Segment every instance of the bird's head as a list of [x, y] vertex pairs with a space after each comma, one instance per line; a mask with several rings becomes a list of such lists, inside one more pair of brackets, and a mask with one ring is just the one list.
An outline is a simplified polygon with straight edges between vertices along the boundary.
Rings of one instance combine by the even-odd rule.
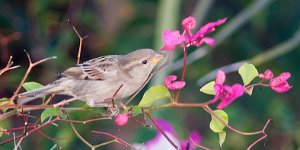
[[122, 56], [121, 57], [121, 69], [126, 73], [131, 76], [135, 78], [146, 78], [150, 74], [152, 70], [160, 60], [162, 60], [165, 56], [165, 54], [158, 52], [155, 51], [151, 49], [141, 49], [134, 51]]

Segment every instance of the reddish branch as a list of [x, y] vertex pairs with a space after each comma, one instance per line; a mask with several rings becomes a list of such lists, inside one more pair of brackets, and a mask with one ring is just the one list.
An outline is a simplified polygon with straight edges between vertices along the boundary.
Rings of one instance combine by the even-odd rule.
[[206, 147], [202, 145], [197, 143], [190, 137], [189, 139], [192, 143], [194, 145], [197, 147], [202, 148], [204, 150], [211, 150], [211, 149]]
[[26, 51], [27, 50], [24, 50], [27, 56], [29, 63], [29, 67], [28, 67], [26, 72], [24, 76], [19, 85], [15, 91], [13, 95], [10, 99], [10, 103], [8, 104], [14, 104], [14, 102], [13, 102], [17, 96], [23, 84], [26, 80], [33, 67], [34, 67], [44, 62], [52, 59], [56, 59], [57, 57], [55, 56], [43, 59], [33, 63], [30, 56]]
[[159, 131], [168, 141], [176, 150], [180, 150], [180, 148], [170, 139], [159, 125], [149, 112], [145, 112], [145, 113], [150, 119]]
[[5, 72], [9, 70], [14, 69], [19, 67], [19, 64], [18, 66], [14, 66], [12, 67], [13, 64], [12, 57], [11, 55], [7, 63], [7, 64], [4, 68], [0, 70], [0, 75], [1, 75]]
[[93, 130], [92, 133], [106, 135], [111, 137], [114, 138], [115, 142], [116, 142], [123, 145], [127, 147], [127, 146], [131, 148], [131, 149], [138, 150], [136, 148], [127, 142], [116, 136], [109, 133], [104, 132], [96, 131]]
[[77, 64], [81, 63], [80, 62], [81, 53], [83, 40], [89, 36], [87, 35], [83, 37], [81, 36], [77, 30], [72, 24], [69, 18], [68, 20], [69, 24], [71, 25], [74, 31], [78, 37], [80, 41], [79, 40], [79, 45], [77, 57]]

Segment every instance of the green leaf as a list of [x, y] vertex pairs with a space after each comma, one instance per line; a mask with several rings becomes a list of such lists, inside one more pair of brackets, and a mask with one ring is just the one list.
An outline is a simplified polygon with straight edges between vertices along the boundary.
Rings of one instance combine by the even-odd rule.
[[254, 65], [246, 63], [244, 64], [240, 67], [238, 71], [240, 75], [241, 76], [245, 86], [249, 84], [254, 78], [258, 76], [258, 72]]
[[44, 122], [46, 118], [47, 119], [49, 117], [58, 116], [60, 113], [60, 117], [64, 119], [65, 117], [66, 119], [67, 115], [60, 112], [60, 108], [58, 107], [54, 107], [52, 108], [48, 108], [44, 110], [41, 114], [41, 122]]
[[206, 84], [202, 87], [200, 88], [200, 92], [201, 92], [211, 95], [215, 95], [214, 84], [215, 86], [215, 81], [212, 81]]
[[[5, 105], [9, 103], [9, 99], [7, 98], [1, 98], [0, 101], [0, 106], [1, 106]], [[2, 110], [4, 114], [6, 112], [8, 108], [4, 108]]]
[[42, 87], [44, 86], [39, 83], [35, 82], [25, 82], [22, 86], [26, 91], [31, 91]]
[[219, 144], [221, 148], [224, 142], [225, 142], [226, 136], [226, 132], [224, 131], [220, 132], [219, 133]]
[[[216, 118], [212, 115], [211, 116], [212, 118], [210, 124], [210, 128], [213, 132], [218, 133], [223, 132], [223, 130], [225, 127], [225, 125], [223, 124]], [[227, 125], [228, 123], [228, 116], [226, 112], [222, 110], [216, 110], [214, 111]]]
[[167, 88], [166, 88], [162, 85], [155, 85], [157, 86], [153, 86], [145, 92], [142, 99], [138, 105], [140, 107], [149, 107], [156, 101], [166, 98], [170, 98], [171, 96], [171, 95], [168, 90]]
[[136, 116], [142, 113], [142, 109], [136, 105], [134, 107], [133, 105], [132, 114], [134, 116]]
[[3, 133], [4, 132], [0, 131], [0, 137], [2, 137]]

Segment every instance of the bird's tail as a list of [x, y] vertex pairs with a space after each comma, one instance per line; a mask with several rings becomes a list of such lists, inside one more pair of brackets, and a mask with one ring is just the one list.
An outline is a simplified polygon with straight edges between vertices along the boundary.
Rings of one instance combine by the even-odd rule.
[[19, 99], [18, 97], [17, 103], [22, 105], [23, 104], [27, 103], [38, 98], [48, 95], [54, 92], [55, 90], [54, 91], [55, 86], [52, 84], [48, 84], [50, 85], [47, 85], [41, 88], [34, 90], [22, 93], [18, 95]]

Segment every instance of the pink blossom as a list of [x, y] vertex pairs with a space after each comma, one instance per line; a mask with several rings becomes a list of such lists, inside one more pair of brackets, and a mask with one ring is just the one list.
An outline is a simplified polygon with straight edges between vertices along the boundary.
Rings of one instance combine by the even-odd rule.
[[191, 32], [192, 29], [194, 29], [196, 25], [196, 21], [194, 17], [188, 16], [190, 17], [185, 18], [182, 22], [182, 27], [184, 28], [185, 32], [189, 39], [190, 37], [191, 39], [191, 37], [193, 34]]
[[259, 78], [266, 80], [269, 80], [273, 78], [273, 74], [271, 70], [269, 69], [268, 69], [263, 73], [265, 74], [259, 74]]
[[207, 43], [208, 45], [212, 46], [216, 43], [215, 42], [212, 38], [206, 37], [204, 36], [207, 34], [211, 32], [215, 31], [215, 27], [220, 25], [226, 22], [227, 20], [227, 18], [223, 18], [223, 19], [216, 20], [218, 21], [208, 23], [200, 28], [191, 38], [192, 39], [187, 39], [189, 40], [185, 42], [190, 42], [191, 44], [196, 46], [198, 47], [202, 45], [203, 43]]
[[197, 47], [201, 46], [204, 42], [205, 43], [211, 46], [214, 46], [216, 42], [215, 41], [213, 38], [207, 37], [202, 38], [199, 42], [197, 42], [195, 43]]
[[176, 81], [177, 77], [178, 76], [172, 75], [171, 75], [167, 77], [166, 76], [164, 86], [170, 90], [177, 90], [182, 89], [185, 85], [185, 81]]
[[196, 21], [194, 17], [188, 16], [190, 17], [185, 18], [182, 22], [182, 27], [187, 31], [189, 31], [195, 28], [196, 24]]
[[215, 83], [218, 84], [224, 85], [222, 84], [225, 82], [226, 78], [226, 76], [224, 72], [222, 71], [218, 71], [216, 77]]
[[114, 121], [116, 125], [121, 126], [125, 125], [128, 121], [128, 114], [122, 113], [124, 114], [119, 114], [115, 120], [116, 121]]
[[211, 46], [215, 45], [215, 40], [209, 37], [204, 36], [209, 33], [214, 31], [216, 26], [218, 26], [226, 22], [227, 18], [216, 20], [218, 21], [208, 23], [200, 28], [195, 34], [194, 34], [190, 31], [196, 27], [196, 21], [194, 17], [189, 16], [182, 21], [182, 27], [184, 28], [184, 32], [181, 34], [177, 29], [176, 31], [168, 30], [163, 31], [162, 40], [163, 38], [163, 44], [164, 44], [161, 50], [173, 50], [177, 47], [175, 46], [181, 45], [186, 43], [190, 45], [193, 45], [198, 47], [205, 43]]
[[272, 79], [270, 79], [270, 83], [269, 84], [270, 88], [276, 92], [281, 93], [282, 93], [286, 92], [292, 88], [293, 87], [289, 85], [287, 81], [291, 76], [292, 75], [288, 72], [285, 72], [279, 75], [279, 76]]
[[229, 105], [236, 99], [244, 94], [244, 86], [243, 86], [240, 84], [235, 84], [232, 86], [225, 85], [223, 84], [225, 81], [226, 77], [224, 72], [222, 71], [218, 71], [217, 74], [214, 87], [215, 93], [215, 97], [210, 101], [214, 102], [220, 99], [222, 101], [218, 104], [217, 109], [223, 109]]
[[208, 33], [215, 31], [215, 27], [220, 25], [226, 22], [227, 20], [227, 18], [222, 18], [224, 19], [220, 19], [214, 22], [211, 22], [206, 24], [199, 29], [196, 34], [199, 34], [197, 35], [201, 37], [202, 36], [203, 36]]
[[214, 87], [216, 94], [219, 100], [220, 98], [221, 100], [222, 101], [218, 104], [217, 109], [223, 109], [229, 105], [236, 99], [244, 94], [244, 87], [240, 84], [234, 84], [233, 86], [229, 86], [225, 85], [216, 84]]
[[163, 46], [161, 49], [162, 50], [173, 50], [177, 47], [175, 46], [182, 44], [184, 40], [182, 36], [181, 36], [179, 31], [165, 30], [164, 32], [163, 30], [163, 34], [162, 37], [164, 45]]

